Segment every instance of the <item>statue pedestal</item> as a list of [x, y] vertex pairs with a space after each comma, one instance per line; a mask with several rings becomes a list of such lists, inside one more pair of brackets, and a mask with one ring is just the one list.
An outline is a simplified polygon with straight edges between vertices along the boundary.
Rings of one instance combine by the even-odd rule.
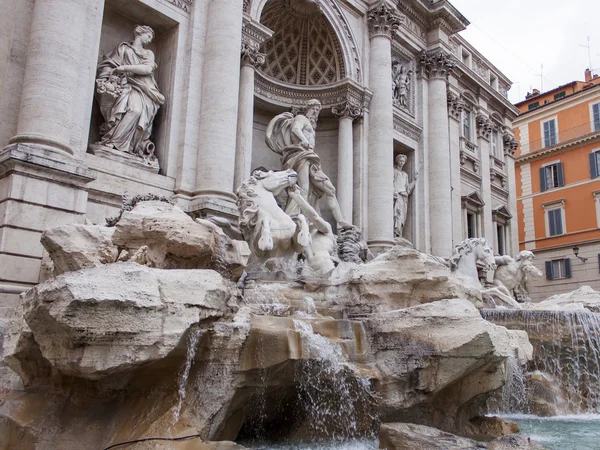
[[103, 157], [126, 165], [140, 169], [153, 173], [158, 173], [160, 169], [158, 161], [154, 156], [154, 160], [145, 160], [140, 157], [99, 144], [91, 144], [88, 146], [89, 152], [97, 156]]

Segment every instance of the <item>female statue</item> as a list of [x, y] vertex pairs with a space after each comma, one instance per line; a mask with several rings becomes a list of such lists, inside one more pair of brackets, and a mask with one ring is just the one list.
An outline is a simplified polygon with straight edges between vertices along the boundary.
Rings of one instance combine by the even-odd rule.
[[102, 136], [99, 144], [142, 157], [148, 164], [156, 164], [154, 153], [154, 145], [149, 139], [151, 135], [153, 121], [160, 105], [164, 104], [165, 98], [159, 91], [153, 74], [157, 68], [153, 52], [143, 47], [154, 39], [154, 31], [149, 26], [137, 26], [134, 31], [134, 42], [124, 42], [103, 58], [98, 67], [97, 76], [97, 97], [103, 117], [105, 121], [100, 130]]

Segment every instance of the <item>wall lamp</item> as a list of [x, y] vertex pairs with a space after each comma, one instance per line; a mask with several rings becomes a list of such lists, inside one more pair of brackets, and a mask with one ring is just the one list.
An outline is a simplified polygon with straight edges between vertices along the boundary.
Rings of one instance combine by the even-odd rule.
[[574, 246], [573, 249], [574, 255], [584, 263], [586, 262], [588, 258], [584, 257], [582, 257], [578, 256], [579, 252], [579, 248], [578, 246]]

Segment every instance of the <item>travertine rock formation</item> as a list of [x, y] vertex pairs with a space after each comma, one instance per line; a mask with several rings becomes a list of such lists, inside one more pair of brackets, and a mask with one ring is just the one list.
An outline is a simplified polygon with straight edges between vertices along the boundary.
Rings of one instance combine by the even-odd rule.
[[88, 379], [98, 379], [111, 374], [126, 372], [138, 366], [164, 358], [173, 350], [190, 326], [208, 318], [212, 319], [224, 316], [228, 310], [227, 303], [231, 295], [231, 287], [217, 272], [205, 270], [159, 270], [133, 263], [118, 263], [64, 274], [32, 289], [23, 296], [20, 309], [27, 327], [8, 336], [5, 343], [5, 358], [13, 370], [23, 373], [19, 353], [23, 348], [23, 332], [33, 335], [43, 358], [63, 374]]
[[476, 450], [480, 449], [499, 450], [543, 450], [543, 446], [533, 443], [525, 436], [504, 436], [485, 443], [461, 437], [429, 427], [407, 423], [389, 423], [381, 425], [379, 436], [380, 441], [379, 448], [389, 450], [413, 450], [417, 449], [430, 450]]
[[[117, 263], [65, 273], [40, 285], [25, 294], [18, 315], [11, 321], [4, 345], [4, 361], [19, 374], [26, 387], [8, 393], [0, 414], [10, 426], [11, 436], [20, 436], [24, 449], [31, 435], [37, 448], [79, 449], [82, 438], [99, 448], [142, 437], [183, 435], [186, 430], [206, 440], [232, 440], [251, 435], [259, 428], [282, 439], [348, 434], [357, 436], [376, 431], [379, 420], [419, 422], [466, 435], [474, 432], [470, 420], [480, 414], [478, 408], [504, 381], [503, 363], [509, 355], [526, 362], [532, 351], [524, 333], [507, 330], [484, 321], [474, 304], [480, 302], [479, 291], [462, 285], [443, 264], [410, 248], [397, 248], [364, 265], [340, 264], [332, 280], [308, 283], [257, 282], [242, 291], [213, 270], [156, 269], [131, 262]], [[138, 213], [139, 226], [151, 234], [155, 227]], [[132, 224], [130, 236], [136, 236], [135, 228], [124, 213], [124, 223]]]
[[526, 309], [539, 310], [564, 311], [573, 311], [586, 309], [591, 312], [595, 313], [600, 312], [600, 293], [589, 286], [584, 285], [573, 291], [567, 293], [554, 295], [539, 303], [530, 303], [526, 305]]
[[117, 248], [111, 240], [115, 229], [96, 225], [73, 224], [49, 229], [44, 232], [41, 238], [41, 242], [52, 260], [54, 268], [54, 275], [86, 268], [97, 267], [115, 262], [118, 252]]

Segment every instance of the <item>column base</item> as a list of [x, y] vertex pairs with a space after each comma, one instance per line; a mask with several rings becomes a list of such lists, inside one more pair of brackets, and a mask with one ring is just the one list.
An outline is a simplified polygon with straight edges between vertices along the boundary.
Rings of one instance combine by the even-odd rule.
[[386, 251], [395, 246], [395, 242], [392, 240], [385, 240], [370, 240], [366, 242], [372, 254], [376, 256]]
[[234, 224], [238, 223], [239, 213], [236, 204], [237, 197], [233, 194], [218, 192], [204, 193], [200, 194], [196, 193], [189, 201], [188, 206], [188, 213], [195, 218], [204, 218], [213, 216], [225, 218]]
[[31, 287], [38, 282], [42, 258], [44, 250], [40, 242], [41, 235], [46, 229], [72, 223], [82, 223], [85, 219], [88, 195], [84, 186], [96, 178], [95, 172], [89, 169], [80, 161], [61, 151], [55, 151], [39, 144], [25, 143], [17, 143], [0, 150], [0, 252], [0, 277], [6, 285], [25, 286]]

